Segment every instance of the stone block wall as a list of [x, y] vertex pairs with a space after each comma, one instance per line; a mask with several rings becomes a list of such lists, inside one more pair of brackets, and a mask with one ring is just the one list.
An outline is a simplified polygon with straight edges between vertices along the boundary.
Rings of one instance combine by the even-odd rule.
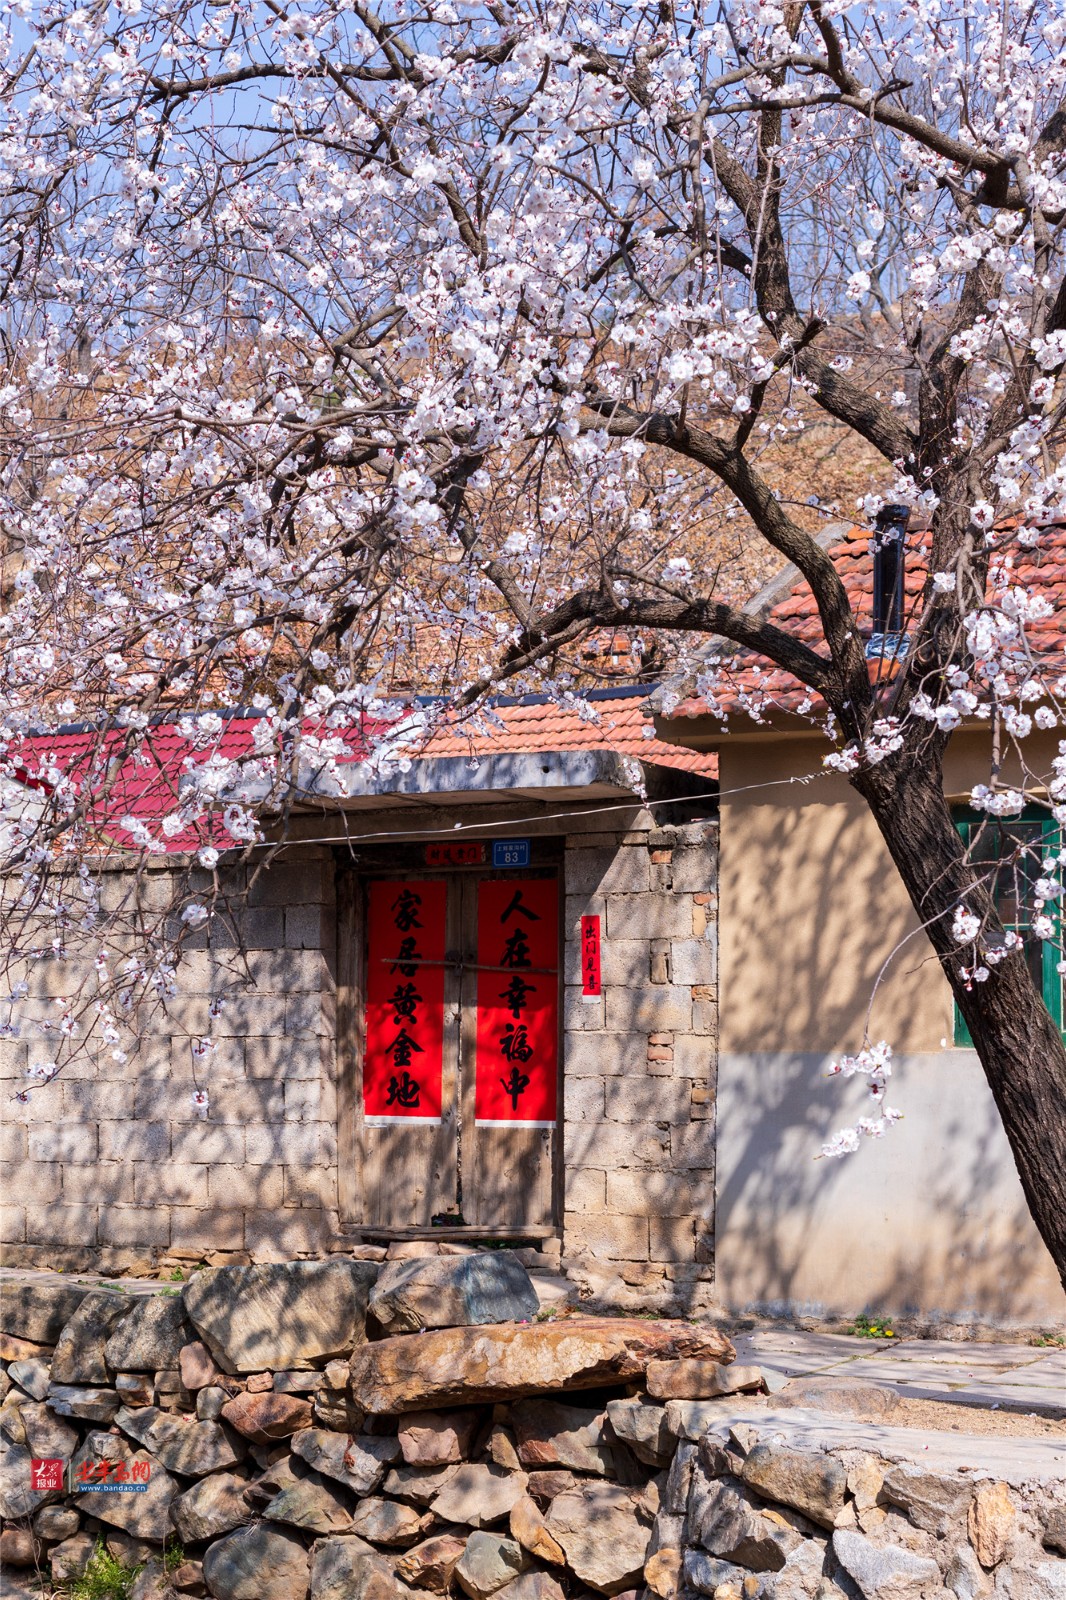
[[[60, 963], [39, 963], [27, 973], [32, 995], [21, 1038], [0, 1041], [0, 1159], [4, 1167], [2, 1235], [7, 1263], [127, 1270], [139, 1260], [168, 1253], [247, 1253], [258, 1260], [278, 1260], [337, 1247], [337, 1124], [334, 1081], [335, 963], [334, 866], [328, 850], [293, 848], [254, 884], [239, 915], [244, 948], [240, 953], [225, 920], [199, 936], [180, 968], [180, 994], [152, 1016], [136, 1055], [119, 1064], [104, 1045], [78, 1055], [54, 1082], [34, 1090], [25, 1104], [14, 1101], [30, 1062], [50, 1053], [47, 1037], [34, 1027], [34, 1015], [47, 1016], [47, 999], [71, 980]], [[141, 897], [162, 910], [171, 900], [172, 874], [166, 869], [150, 872]], [[192, 1043], [209, 1032], [218, 1047], [194, 1077]], [[197, 1079], [210, 1089], [209, 1115], [201, 1121], [191, 1097]], [[104, 900], [129, 894], [129, 878], [116, 874], [104, 887]], [[208, 1009], [220, 985], [229, 991], [221, 1017], [211, 1020]]]
[[[562, 1246], [564, 1266], [590, 1296], [626, 1306], [695, 1311], [712, 1299], [714, 1243], [714, 1119], [718, 1030], [717, 933], [718, 825], [700, 822], [681, 826], [569, 837], [565, 857], [565, 1004]], [[580, 921], [587, 914], [601, 917], [603, 995], [598, 1002], [583, 1001], [580, 990]]]

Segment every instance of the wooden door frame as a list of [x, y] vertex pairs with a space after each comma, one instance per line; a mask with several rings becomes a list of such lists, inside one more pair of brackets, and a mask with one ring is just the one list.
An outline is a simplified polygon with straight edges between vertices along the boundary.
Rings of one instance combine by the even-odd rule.
[[[560, 1235], [564, 1178], [565, 910], [566, 885], [561, 836], [540, 836], [535, 843], [548, 847], [541, 860], [531, 860], [530, 871], [553, 868], [558, 886], [558, 1100], [550, 1172], [551, 1217], [545, 1224], [496, 1228], [468, 1224], [446, 1227], [377, 1224], [366, 1220], [364, 1171], [365, 1135], [362, 1087], [362, 1062], [365, 1039], [366, 889], [371, 879], [424, 877], [440, 879], [487, 878], [493, 869], [482, 864], [454, 867], [419, 867], [415, 861], [338, 861], [336, 876], [337, 938], [337, 989], [335, 1067], [338, 1119], [338, 1219], [342, 1232], [370, 1239], [467, 1238], [530, 1240], [552, 1238]], [[443, 1126], [449, 1123], [458, 1149], [458, 1093], [452, 1092], [449, 1108], [446, 1090], [448, 1066], [445, 1061], [445, 1094]], [[449, 894], [447, 950], [454, 951], [455, 919], [461, 915], [461, 895]], [[450, 1004], [459, 1014], [454, 1023], [461, 1042], [463, 1032], [461, 987], [457, 986], [450, 1002], [446, 991], [446, 1033]], [[505, 874], [520, 879], [524, 871]], [[459, 1067], [457, 1050], [453, 1071]]]

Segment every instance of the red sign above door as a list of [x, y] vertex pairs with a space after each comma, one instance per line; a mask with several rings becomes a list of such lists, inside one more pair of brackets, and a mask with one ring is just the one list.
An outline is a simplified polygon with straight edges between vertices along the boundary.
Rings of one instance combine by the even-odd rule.
[[443, 881], [376, 881], [369, 886], [368, 965], [363, 1085], [365, 1121], [372, 1125], [441, 1121], [444, 1012], [444, 967], [447, 884]]
[[558, 1044], [558, 900], [555, 880], [512, 877], [480, 883], [478, 893], [478, 951], [475, 1118], [479, 1125], [500, 1126], [552, 1127], [557, 1115]]

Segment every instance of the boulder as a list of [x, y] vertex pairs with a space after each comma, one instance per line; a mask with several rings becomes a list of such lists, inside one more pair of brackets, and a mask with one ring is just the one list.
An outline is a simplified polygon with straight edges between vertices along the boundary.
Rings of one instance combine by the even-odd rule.
[[563, 1591], [555, 1579], [545, 1572], [530, 1570], [497, 1591], [494, 1600], [566, 1600]]
[[33, 1531], [38, 1538], [51, 1542], [65, 1540], [72, 1537], [79, 1531], [81, 1519], [78, 1512], [72, 1508], [60, 1505], [50, 1505], [42, 1508], [33, 1519]]
[[194, 1335], [185, 1315], [181, 1297], [159, 1293], [138, 1298], [107, 1339], [104, 1347], [106, 1364], [110, 1371], [154, 1373], [162, 1369], [177, 1368], [180, 1350]]
[[466, 1539], [455, 1534], [447, 1533], [434, 1536], [410, 1549], [397, 1563], [395, 1569], [397, 1576], [416, 1588], [443, 1595], [449, 1592], [453, 1574], [466, 1546]]
[[134, 1579], [130, 1592], [130, 1600], [175, 1600], [175, 1590], [171, 1587], [162, 1561], [154, 1556], [142, 1568]]
[[106, 1343], [134, 1303], [130, 1296], [105, 1290], [94, 1290], [86, 1294], [61, 1331], [52, 1359], [51, 1376], [53, 1383], [107, 1385], [111, 1376], [105, 1358]]
[[614, 1477], [616, 1471], [615, 1454], [607, 1438], [605, 1411], [567, 1405], [555, 1400], [527, 1399], [514, 1404], [511, 1414], [519, 1460], [523, 1467], [561, 1466], [584, 1472]]
[[794, 1508], [820, 1526], [832, 1529], [838, 1516], [843, 1512], [847, 1475], [842, 1465], [831, 1457], [777, 1446], [760, 1444], [754, 1447], [745, 1459], [741, 1472], [744, 1482], [763, 1498]]
[[1047, 1513], [1043, 1521], [1042, 1540], [1043, 1546], [1066, 1557], [1066, 1506], [1052, 1507]]
[[398, 1459], [400, 1453], [398, 1441], [394, 1436], [348, 1436], [312, 1427], [296, 1434], [292, 1442], [292, 1452], [315, 1470], [340, 1483], [358, 1496], [370, 1494], [380, 1486], [388, 1465]]
[[975, 1485], [967, 1516], [968, 1537], [981, 1566], [988, 1570], [998, 1565], [1006, 1556], [1011, 1539], [1017, 1527], [1017, 1513], [1006, 1483], [994, 1481], [984, 1481]]
[[88, 1388], [51, 1384], [46, 1404], [56, 1414], [104, 1424], [111, 1423], [122, 1402], [116, 1390], [108, 1388]]
[[151, 1406], [132, 1408], [122, 1407], [114, 1418], [115, 1425], [130, 1437], [136, 1440], [170, 1471], [195, 1478], [232, 1467], [244, 1459], [247, 1450], [240, 1441], [234, 1440], [218, 1422], [185, 1420]]
[[205, 1420], [216, 1421], [221, 1415], [222, 1410], [231, 1397], [227, 1390], [220, 1387], [213, 1386], [198, 1391], [196, 1398], [196, 1414], [199, 1420]]
[[179, 1537], [186, 1543], [214, 1540], [249, 1521], [252, 1514], [244, 1494], [248, 1484], [247, 1477], [236, 1473], [221, 1471], [206, 1476], [172, 1501], [170, 1512], [172, 1523]]
[[565, 1565], [565, 1553], [549, 1531], [544, 1516], [530, 1495], [525, 1493], [515, 1503], [510, 1512], [509, 1527], [512, 1537], [534, 1557], [558, 1565]]
[[202, 1341], [194, 1340], [182, 1347], [178, 1356], [178, 1367], [182, 1384], [190, 1392], [195, 1392], [215, 1384], [221, 1373], [214, 1359]]
[[203, 1558], [204, 1578], [210, 1592], [218, 1600], [307, 1600], [310, 1580], [310, 1565], [308, 1552], [297, 1536], [275, 1526], [260, 1524], [237, 1530], [211, 1545]]
[[668, 1466], [673, 1458], [675, 1442], [667, 1427], [665, 1407], [653, 1406], [635, 1398], [610, 1400], [606, 1407], [608, 1420], [615, 1436], [627, 1444], [640, 1462], [657, 1467]]
[[49, 1360], [51, 1353], [51, 1346], [20, 1338], [0, 1332], [0, 1361], [11, 1361], [27, 1358], [38, 1357]]
[[647, 1559], [644, 1570], [644, 1580], [647, 1591], [658, 1600], [673, 1600], [677, 1593], [681, 1574], [682, 1560], [681, 1552], [679, 1548], [663, 1547]]
[[650, 1361], [691, 1355], [729, 1361], [734, 1355], [732, 1344], [714, 1330], [677, 1322], [646, 1322], [638, 1319], [581, 1317], [537, 1324], [515, 1324], [430, 1331], [417, 1338], [394, 1336], [357, 1348], [350, 1363], [353, 1399], [366, 1413], [393, 1413], [481, 1401], [505, 1400], [555, 1391], [600, 1387], [642, 1377]]
[[405, 1463], [412, 1465], [434, 1466], [461, 1462], [468, 1458], [481, 1421], [478, 1411], [469, 1408], [447, 1412], [417, 1412], [407, 1414], [398, 1432], [399, 1443]]
[[915, 1526], [937, 1536], [943, 1535], [950, 1523], [967, 1508], [971, 1494], [971, 1485], [964, 1479], [923, 1471], [919, 1466], [899, 1465], [891, 1468], [885, 1473], [880, 1492], [880, 1499], [903, 1510]]
[[8, 1377], [34, 1400], [40, 1401], [44, 1399], [48, 1391], [50, 1379], [49, 1363], [38, 1357], [19, 1359], [11, 1363], [8, 1369]]
[[[695, 1549], [686, 1549], [683, 1554], [682, 1567], [683, 1587], [680, 1593], [713, 1596], [720, 1593], [724, 1600], [737, 1600], [744, 1594], [743, 1585], [746, 1579], [755, 1582], [745, 1570]], [[819, 1596], [819, 1600], [836, 1600], [830, 1595]]]
[[935, 1561], [914, 1554], [908, 1550], [889, 1545], [877, 1546], [862, 1534], [851, 1530], [838, 1529], [833, 1536], [833, 1552], [866, 1600], [918, 1600], [925, 1590], [941, 1584], [939, 1567]]
[[379, 1268], [373, 1263], [336, 1259], [324, 1262], [307, 1261], [209, 1269], [196, 1274], [185, 1287], [183, 1297], [187, 1312], [208, 1349], [226, 1370], [241, 1373], [298, 1366], [348, 1352], [364, 1341], [367, 1298]]
[[336, 1432], [357, 1433], [362, 1430], [365, 1419], [365, 1411], [353, 1403], [347, 1394], [327, 1389], [321, 1389], [314, 1392], [312, 1403], [313, 1424]]
[[615, 1596], [640, 1582], [651, 1534], [651, 1518], [638, 1504], [636, 1497], [625, 1488], [608, 1483], [590, 1483], [553, 1499], [546, 1518], [548, 1530], [564, 1551], [569, 1567], [590, 1588], [600, 1594]]
[[9, 1526], [0, 1531], [0, 1570], [12, 1567], [27, 1567], [35, 1564], [40, 1554], [40, 1547], [29, 1528]]
[[783, 1519], [775, 1520], [762, 1514], [755, 1496], [727, 1480], [716, 1480], [707, 1495], [700, 1497], [698, 1516], [689, 1518], [688, 1536], [715, 1557], [754, 1572], [776, 1572], [781, 1570], [792, 1551], [803, 1542], [802, 1535], [784, 1523]]
[[402, 1466], [390, 1472], [384, 1483], [384, 1492], [392, 1497], [412, 1501], [417, 1504], [429, 1505], [454, 1476], [457, 1470], [455, 1466], [428, 1468]]
[[1061, 1561], [1033, 1561], [1015, 1560], [1001, 1567], [996, 1577], [995, 1600], [1063, 1600], [1066, 1595], [1066, 1569]]
[[558, 1495], [572, 1491], [579, 1485], [573, 1473], [562, 1469], [533, 1471], [528, 1474], [528, 1493], [541, 1506], [548, 1504]]
[[516, 1442], [513, 1430], [503, 1423], [495, 1422], [491, 1427], [488, 1443], [489, 1454], [496, 1464], [509, 1470], [520, 1470], [521, 1466], [517, 1453]]
[[463, 1591], [474, 1600], [486, 1600], [530, 1567], [529, 1555], [515, 1540], [476, 1530], [469, 1536], [464, 1552], [455, 1569], [455, 1577]]
[[[279, 1371], [272, 1375], [273, 1379], [272, 1386], [276, 1392], [310, 1394], [325, 1386], [327, 1382], [325, 1373], [312, 1370]], [[343, 1374], [342, 1388], [347, 1386], [347, 1365], [340, 1363]]]
[[314, 1545], [311, 1575], [311, 1600], [399, 1600], [414, 1593], [394, 1575], [394, 1561], [376, 1552], [361, 1539], [353, 1536], [339, 1536], [319, 1541]]
[[207, 1595], [206, 1586], [203, 1579], [202, 1563], [194, 1560], [187, 1560], [180, 1563], [169, 1572], [169, 1581], [171, 1586], [178, 1595], [187, 1594], [200, 1597]]
[[124, 1406], [135, 1407], [154, 1406], [156, 1398], [156, 1387], [153, 1376], [145, 1373], [120, 1373], [115, 1376], [114, 1385]]
[[433, 1525], [433, 1516], [419, 1512], [409, 1505], [378, 1497], [371, 1497], [361, 1501], [356, 1508], [351, 1524], [351, 1530], [360, 1537], [376, 1544], [402, 1548], [414, 1543], [424, 1536]]
[[438, 1256], [388, 1261], [381, 1269], [369, 1299], [369, 1310], [386, 1332], [392, 1334], [438, 1328], [470, 1326], [525, 1321], [536, 1315], [540, 1303], [528, 1272], [509, 1250], [500, 1250], [461, 1256]]
[[77, 1448], [80, 1438], [79, 1430], [55, 1415], [46, 1403], [29, 1402], [21, 1407], [20, 1415], [25, 1435], [25, 1442], [32, 1456], [41, 1459], [69, 1459]]
[[[144, 1492], [121, 1492], [97, 1491], [90, 1488], [76, 1492], [72, 1498], [77, 1509], [138, 1538], [162, 1543], [170, 1529], [170, 1506], [177, 1493], [177, 1485], [165, 1468], [145, 1450], [132, 1451], [125, 1440], [114, 1434], [93, 1430], [71, 1462], [72, 1483], [77, 1484], [79, 1471], [83, 1465], [104, 1462], [120, 1464], [126, 1474], [126, 1482], [143, 1482], [142, 1473], [148, 1472]], [[115, 1481], [113, 1476], [104, 1481]]]
[[805, 1407], [833, 1414], [876, 1419], [887, 1415], [899, 1405], [899, 1396], [895, 1390], [867, 1381], [838, 1376], [811, 1376], [792, 1379], [774, 1395], [774, 1407]]
[[463, 1524], [476, 1528], [489, 1526], [508, 1517], [516, 1501], [526, 1492], [527, 1480], [525, 1473], [511, 1473], [487, 1463], [462, 1464], [453, 1469], [451, 1478], [432, 1501], [432, 1512], [444, 1522]]
[[55, 1347], [64, 1328], [90, 1291], [88, 1286], [71, 1283], [31, 1283], [5, 1284], [0, 1299], [0, 1329], [4, 1334], [39, 1345]]
[[50, 1555], [50, 1568], [53, 1584], [65, 1585], [81, 1577], [84, 1573], [96, 1549], [96, 1539], [88, 1533], [78, 1533], [55, 1546]]
[[764, 1387], [763, 1371], [757, 1366], [723, 1365], [713, 1360], [681, 1359], [669, 1361], [652, 1361], [648, 1366], [646, 1380], [648, 1393], [658, 1399], [698, 1399], [713, 1398]]
[[353, 1526], [351, 1497], [335, 1483], [314, 1473], [309, 1473], [280, 1490], [266, 1505], [262, 1515], [269, 1520], [290, 1525], [315, 1534], [326, 1535], [350, 1531]]
[[[29, 1518], [39, 1509], [45, 1496], [31, 1488], [31, 1453], [24, 1445], [5, 1439], [0, 1442], [0, 1515], [6, 1522]], [[57, 1499], [61, 1496], [57, 1491], [51, 1498]]]
[[266, 1392], [257, 1394], [240, 1393], [222, 1408], [221, 1417], [245, 1437], [257, 1444], [265, 1444], [288, 1437], [311, 1425], [311, 1406], [304, 1398]]

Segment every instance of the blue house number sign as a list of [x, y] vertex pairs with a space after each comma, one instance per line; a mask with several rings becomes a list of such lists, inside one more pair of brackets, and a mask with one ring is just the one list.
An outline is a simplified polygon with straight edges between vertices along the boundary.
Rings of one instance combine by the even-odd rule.
[[521, 868], [528, 867], [530, 863], [530, 840], [525, 839], [494, 840], [492, 850], [492, 864], [494, 868]]

